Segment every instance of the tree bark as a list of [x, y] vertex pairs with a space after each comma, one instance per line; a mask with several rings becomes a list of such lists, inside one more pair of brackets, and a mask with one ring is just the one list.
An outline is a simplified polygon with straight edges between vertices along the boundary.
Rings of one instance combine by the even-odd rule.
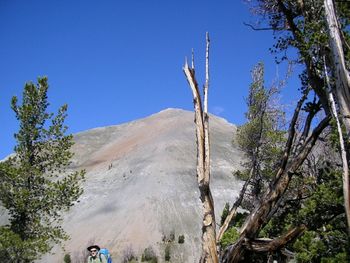
[[[340, 32], [333, 2], [332, 0], [324, 0], [325, 12], [327, 22], [329, 37], [329, 42], [331, 50], [331, 60], [333, 64], [333, 69], [335, 80], [336, 80], [335, 91], [337, 102], [339, 106], [339, 110], [346, 130], [347, 140], [349, 144], [350, 132], [350, 79], [349, 72], [346, 68], [345, 61]], [[349, 232], [350, 230], [350, 191], [349, 193], [350, 184], [348, 168], [348, 164], [349, 158], [345, 149], [341, 129], [338, 118], [337, 117], [337, 122], [341, 146], [341, 153], [343, 164], [343, 187], [344, 201], [348, 227]], [[332, 111], [336, 113], [336, 109]], [[329, 95], [332, 95], [331, 91]]]
[[300, 225], [302, 226], [295, 227], [291, 229], [285, 234], [284, 235], [274, 239], [257, 239], [250, 241], [248, 241], [246, 245], [247, 249], [252, 251], [259, 252], [268, 252], [275, 251], [282, 248], [283, 247], [289, 242], [299, 236], [306, 228], [304, 225]]
[[194, 58], [192, 54], [192, 68], [189, 68], [186, 60], [183, 70], [193, 93], [195, 116], [196, 131], [197, 153], [197, 177], [200, 193], [200, 197], [203, 207], [202, 238], [202, 254], [200, 259], [200, 263], [218, 263], [218, 258], [216, 244], [216, 229], [214, 207], [214, 202], [211, 194], [210, 185], [210, 161], [209, 128], [208, 103], [209, 73], [209, 36], [207, 32], [206, 37], [206, 79], [204, 89], [204, 110], [197, 82], [195, 77], [194, 62]]

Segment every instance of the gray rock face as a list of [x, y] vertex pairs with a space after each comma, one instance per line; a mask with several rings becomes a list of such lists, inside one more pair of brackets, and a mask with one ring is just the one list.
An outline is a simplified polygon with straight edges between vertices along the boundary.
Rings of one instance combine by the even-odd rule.
[[[96, 243], [103, 247], [108, 247], [112, 254], [114, 262], [121, 262], [124, 252], [131, 249], [140, 258], [144, 248], [151, 246], [158, 256], [159, 262], [164, 262], [165, 245], [169, 244], [171, 262], [197, 262], [200, 256], [202, 215], [196, 176], [196, 154], [194, 113], [177, 109], [167, 109], [149, 117], [121, 125], [99, 128], [79, 133], [74, 136], [76, 142], [73, 149], [75, 155], [71, 169], [86, 169], [85, 191], [80, 200], [65, 217], [64, 228], [71, 237], [65, 244], [66, 251], [55, 248], [55, 255], [46, 255], [41, 262], [61, 262], [65, 253], [70, 253], [74, 258], [91, 243]], [[211, 155], [211, 189], [213, 194], [218, 222], [225, 202], [233, 203], [243, 183], [232, 176], [232, 172], [240, 167], [243, 155], [238, 148], [232, 145], [232, 140], [237, 128], [226, 120], [210, 115]], [[183, 244], [178, 243], [178, 235], [184, 235], [185, 239]], [[171, 242], [164, 241], [164, 235], [168, 240], [175, 233], [175, 240]]]

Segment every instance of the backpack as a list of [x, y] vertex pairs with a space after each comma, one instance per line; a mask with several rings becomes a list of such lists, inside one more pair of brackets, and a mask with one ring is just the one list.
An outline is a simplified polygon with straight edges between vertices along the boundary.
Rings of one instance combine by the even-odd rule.
[[107, 263], [112, 263], [112, 259], [110, 254], [107, 248], [103, 248], [99, 250], [99, 254], [102, 255], [100, 254], [104, 255], [107, 260]]

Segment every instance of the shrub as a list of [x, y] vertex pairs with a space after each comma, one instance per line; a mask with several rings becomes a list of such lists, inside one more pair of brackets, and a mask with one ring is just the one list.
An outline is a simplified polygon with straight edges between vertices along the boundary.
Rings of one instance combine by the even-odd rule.
[[185, 236], [184, 235], [180, 235], [178, 238], [178, 242], [179, 244], [183, 244], [185, 240]]
[[171, 256], [170, 255], [170, 246], [168, 243], [165, 248], [165, 261], [170, 261]]
[[157, 257], [152, 247], [151, 246], [147, 248], [146, 247], [142, 255], [141, 260], [143, 262], [147, 261], [151, 263], [157, 263], [158, 261]]
[[230, 206], [228, 202], [226, 202], [221, 216], [221, 226], [223, 225], [226, 219], [229, 214], [230, 208]]
[[168, 234], [170, 235], [163, 234], [162, 237], [162, 242], [165, 243], [170, 243], [175, 241], [175, 231], [173, 230]]
[[172, 242], [175, 240], [175, 232], [173, 229], [170, 233], [169, 237], [169, 241]]
[[70, 254], [66, 253], [68, 254], [65, 254], [63, 261], [64, 259], [64, 263], [71, 263], [72, 261], [71, 262], [71, 258]]
[[225, 232], [221, 240], [220, 241], [221, 248], [224, 249], [229, 245], [235, 242], [239, 237], [239, 233], [235, 227], [231, 227], [230, 229]]
[[137, 257], [136, 257], [133, 249], [130, 244], [129, 246], [128, 246], [124, 249], [123, 254], [122, 262], [125, 263], [132, 262], [133, 260], [137, 260]]

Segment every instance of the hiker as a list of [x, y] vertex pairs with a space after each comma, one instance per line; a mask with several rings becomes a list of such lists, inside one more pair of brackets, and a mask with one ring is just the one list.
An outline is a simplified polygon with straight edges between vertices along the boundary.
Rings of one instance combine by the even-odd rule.
[[90, 256], [88, 258], [88, 263], [107, 263], [107, 261], [106, 257], [102, 254], [99, 253], [100, 249], [101, 248], [97, 245], [93, 245], [91, 246], [90, 246], [86, 249], [90, 252]]

